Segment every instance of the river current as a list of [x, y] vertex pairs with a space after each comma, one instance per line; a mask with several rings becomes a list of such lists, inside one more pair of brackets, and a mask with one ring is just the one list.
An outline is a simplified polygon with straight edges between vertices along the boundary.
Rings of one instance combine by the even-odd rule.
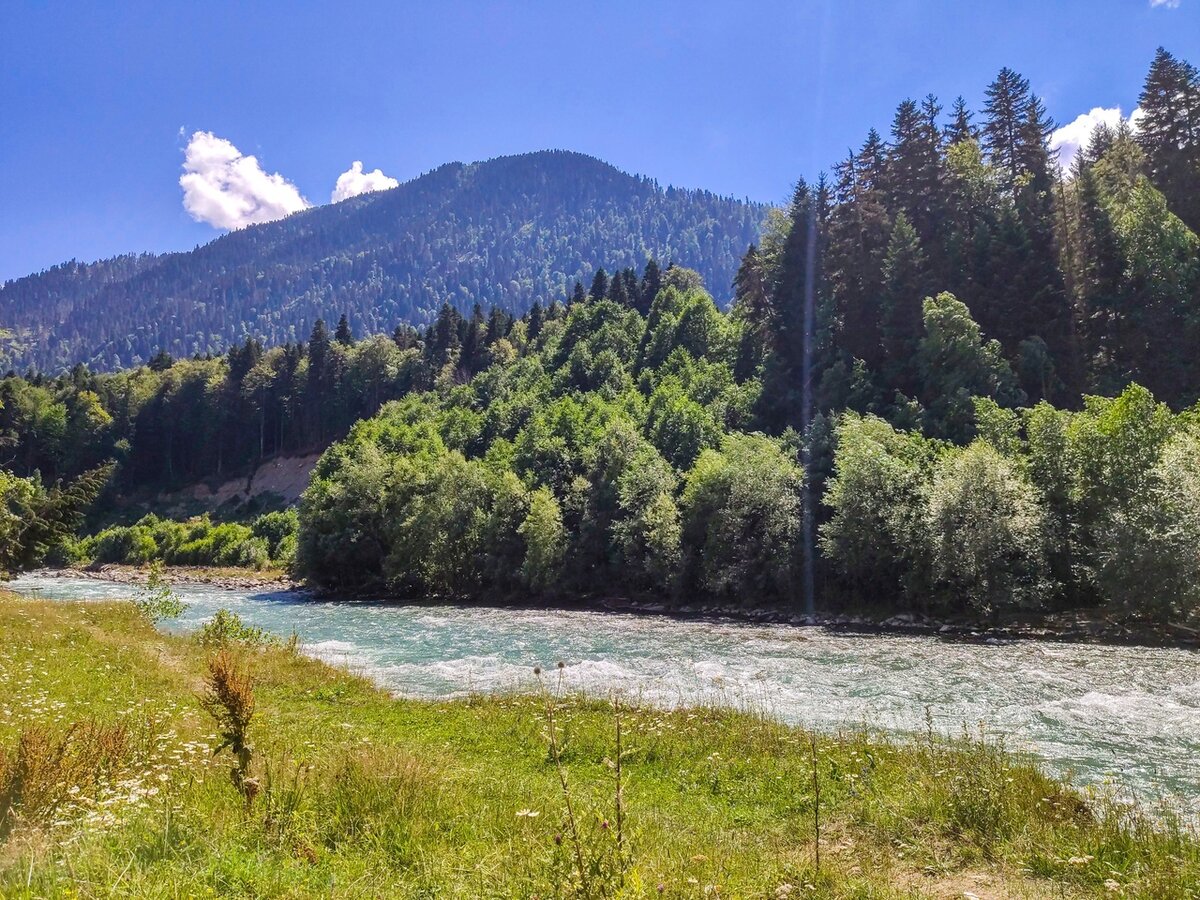
[[[1031, 752], [1052, 772], [1070, 777], [1078, 784], [1114, 789], [1145, 802], [1167, 799], [1195, 813], [1200, 799], [1200, 655], [1192, 651], [1023, 641], [983, 644], [924, 637], [848, 634], [817, 628], [576, 611], [412, 605], [311, 600], [302, 595], [243, 592], [196, 585], [175, 586], [188, 608], [168, 629], [193, 630], [222, 606], [236, 612], [245, 621], [285, 637], [297, 631], [305, 651], [364, 675], [397, 694], [435, 699], [473, 692], [531, 689], [533, 666], [565, 662], [565, 687], [603, 695], [613, 690], [656, 704], [717, 702], [760, 711], [786, 721], [827, 729], [866, 726], [900, 732], [925, 730], [927, 708], [939, 732], [984, 729], [1013, 749]], [[11, 590], [50, 599], [96, 600], [129, 597], [136, 587], [104, 581], [32, 573], [4, 585]]]

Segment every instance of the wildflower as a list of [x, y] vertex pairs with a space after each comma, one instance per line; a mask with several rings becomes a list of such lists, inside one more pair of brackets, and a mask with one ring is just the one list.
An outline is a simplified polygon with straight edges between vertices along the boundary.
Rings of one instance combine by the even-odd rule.
[[1106, 890], [1111, 893], [1116, 893], [1121, 891], [1121, 884], [1115, 880], [1110, 878], [1103, 883]]
[[555, 844], [561, 846], [563, 840], [563, 836], [561, 833], [557, 833], [554, 838]]
[[665, 892], [666, 885], [662, 882], [659, 882], [656, 887], [658, 893], [661, 894]]
[[516, 816], [522, 818], [536, 818], [539, 814], [539, 812], [531, 809], [522, 809], [517, 811]]
[[1085, 855], [1083, 856], [1073, 856], [1068, 860], [1068, 864], [1074, 866], [1086, 866], [1096, 858], [1091, 855]]

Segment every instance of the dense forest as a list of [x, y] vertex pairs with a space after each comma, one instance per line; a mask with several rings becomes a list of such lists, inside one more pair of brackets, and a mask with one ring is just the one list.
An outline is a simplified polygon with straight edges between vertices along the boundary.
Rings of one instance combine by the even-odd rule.
[[[463, 383], [490, 365], [514, 360], [516, 352], [508, 338], [518, 323], [523, 334], [565, 315], [563, 302], [535, 303], [521, 321], [493, 306], [487, 316], [477, 304], [467, 317], [445, 303], [432, 325], [421, 330], [399, 324], [391, 333], [358, 340], [346, 315], [331, 329], [319, 318], [306, 342], [267, 349], [253, 338], [222, 356], [177, 360], [161, 351], [146, 366], [112, 373], [94, 373], [81, 364], [57, 378], [7, 376], [0, 379], [0, 468], [24, 476], [39, 474], [47, 480], [73, 477], [111, 458], [121, 463], [116, 486], [125, 491], [170, 489], [205, 478], [240, 474], [269, 456], [323, 449], [360, 419], [374, 415], [386, 401], [439, 385]], [[629, 267], [612, 275], [597, 270], [590, 282], [590, 296], [579, 281], [564, 303], [611, 297], [623, 307], [646, 310], [662, 284], [663, 272], [652, 258], [639, 274]]]
[[1060, 171], [1047, 145], [1051, 124], [1027, 80], [1007, 69], [995, 79], [977, 116], [959, 99], [947, 114], [935, 98], [900, 103], [888, 140], [873, 131], [827, 180], [798, 184], [789, 208], [773, 212], [733, 278], [734, 304], [724, 313], [694, 270], [656, 263], [595, 275], [518, 315], [478, 306], [464, 317], [448, 302], [427, 327], [356, 340], [348, 321], [270, 351], [251, 340], [222, 357], [175, 361], [165, 353], [138, 370], [98, 376], [81, 367], [55, 379], [0, 381], [0, 443], [14, 472], [72, 476], [116, 456], [125, 485], [172, 483], [340, 438], [322, 457], [299, 511], [294, 565], [314, 583], [338, 588], [484, 597], [513, 593], [548, 598], [605, 593], [752, 604], [871, 603], [942, 612], [1103, 607], [1177, 621], [1200, 606], [1200, 369], [1191, 357], [1200, 324], [1200, 246], [1196, 187], [1200, 172], [1200, 78], [1194, 68], [1160, 50], [1145, 82], [1137, 127], [1100, 128], [1067, 171]]
[[57, 373], [81, 362], [97, 371], [139, 366], [163, 349], [177, 357], [218, 354], [251, 338], [275, 346], [304, 340], [318, 319], [335, 310], [349, 314], [363, 332], [386, 332], [398, 324], [430, 325], [445, 302], [467, 315], [475, 304], [524, 313], [536, 299], [562, 294], [600, 265], [613, 272], [656, 257], [698, 269], [723, 299], [746, 245], [757, 238], [765, 207], [700, 191], [665, 188], [582, 154], [555, 151], [505, 157], [470, 165], [450, 163], [396, 188], [297, 213], [285, 219], [236, 231], [185, 254], [127, 256], [90, 264], [69, 263], [0, 286], [0, 367]]

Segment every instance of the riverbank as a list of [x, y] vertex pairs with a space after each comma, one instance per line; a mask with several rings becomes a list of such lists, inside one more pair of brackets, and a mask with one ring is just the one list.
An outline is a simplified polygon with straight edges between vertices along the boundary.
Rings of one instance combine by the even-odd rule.
[[[715, 897], [1186, 897], [1200, 885], [1200, 850], [1190, 834], [1114, 804], [1089, 801], [997, 747], [974, 739], [925, 738], [906, 742], [848, 730], [834, 736], [809, 733], [745, 713], [707, 708], [664, 710], [564, 696], [548, 704], [531, 670], [527, 693], [438, 702], [397, 700], [357, 677], [279, 647], [238, 649], [237, 666], [252, 677], [256, 709], [250, 726], [252, 801], [234, 787], [228, 750], [213, 754], [218, 729], [197, 701], [212, 652], [190, 638], [161, 634], [139, 620], [128, 604], [33, 601], [0, 594], [1, 747], [12, 760], [19, 744], [54, 747], [76, 722], [106, 739], [100, 777], [87, 768], [93, 741], [70, 744], [64, 771], [41, 771], [50, 793], [18, 792], [17, 815], [0, 828], [0, 894], [11, 896], [109, 895], [115, 890], [138, 896], [616, 896], [620, 896]], [[558, 682], [552, 659], [541, 682], [552, 697]], [[616, 765], [621, 766], [622, 808], [616, 806]], [[568, 813], [560, 775], [565, 775], [573, 811]]]
[[[304, 585], [290, 577], [285, 570], [279, 569], [258, 570], [234, 567], [191, 567], [174, 566], [163, 569], [169, 581], [177, 583], [206, 585], [231, 590], [296, 591], [304, 589]], [[133, 585], [145, 584], [149, 576], [149, 567], [118, 564], [105, 564], [97, 566], [39, 570], [50, 576], [60, 575], [68, 577], [83, 578]]]
[[[1131, 616], [1119, 617], [1100, 610], [1072, 611], [1039, 616], [1026, 613], [985, 621], [962, 617], [950, 618], [881, 610], [855, 612], [798, 614], [793, 610], [735, 607], [706, 603], [678, 605], [619, 597], [598, 597], [556, 602], [552, 608], [575, 610], [594, 610], [691, 619], [707, 619], [826, 628], [854, 633], [915, 635], [974, 641], [1032, 640], [1190, 649], [1200, 649], [1200, 631], [1187, 626], [1151, 622]], [[177, 583], [206, 585], [231, 590], [260, 590], [266, 592], [302, 591], [323, 599], [357, 601], [364, 596], [316, 590], [282, 570], [203, 567], [171, 567], [167, 569], [168, 579]], [[149, 574], [146, 567], [110, 564], [96, 567], [42, 570], [49, 575], [65, 575], [133, 585], [144, 584]], [[510, 596], [487, 602], [467, 599], [368, 595], [371, 600], [384, 599], [406, 604], [438, 606], [445, 603], [493, 608], [546, 609], [546, 603], [533, 604]]]

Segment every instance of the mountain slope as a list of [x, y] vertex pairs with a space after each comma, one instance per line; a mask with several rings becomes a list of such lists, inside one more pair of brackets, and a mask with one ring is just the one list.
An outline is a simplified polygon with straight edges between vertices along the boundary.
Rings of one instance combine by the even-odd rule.
[[282, 220], [230, 233], [188, 253], [120, 257], [88, 265], [70, 263], [0, 286], [0, 329], [8, 329], [7, 365], [55, 371], [81, 361], [101, 370], [144, 361], [162, 347], [177, 356], [218, 351], [251, 334], [271, 343], [304, 338], [317, 317], [332, 319], [345, 312], [359, 332], [389, 331], [400, 322], [427, 324], [445, 300], [465, 311], [474, 303], [524, 312], [536, 299], [563, 297], [578, 278], [586, 283], [596, 268], [640, 267], [650, 255], [697, 269], [723, 300], [746, 246], [757, 238], [765, 207], [700, 191], [662, 189], [650, 179], [628, 175], [594, 158], [564, 151], [544, 151], [472, 164], [450, 163], [394, 189], [300, 212]]

